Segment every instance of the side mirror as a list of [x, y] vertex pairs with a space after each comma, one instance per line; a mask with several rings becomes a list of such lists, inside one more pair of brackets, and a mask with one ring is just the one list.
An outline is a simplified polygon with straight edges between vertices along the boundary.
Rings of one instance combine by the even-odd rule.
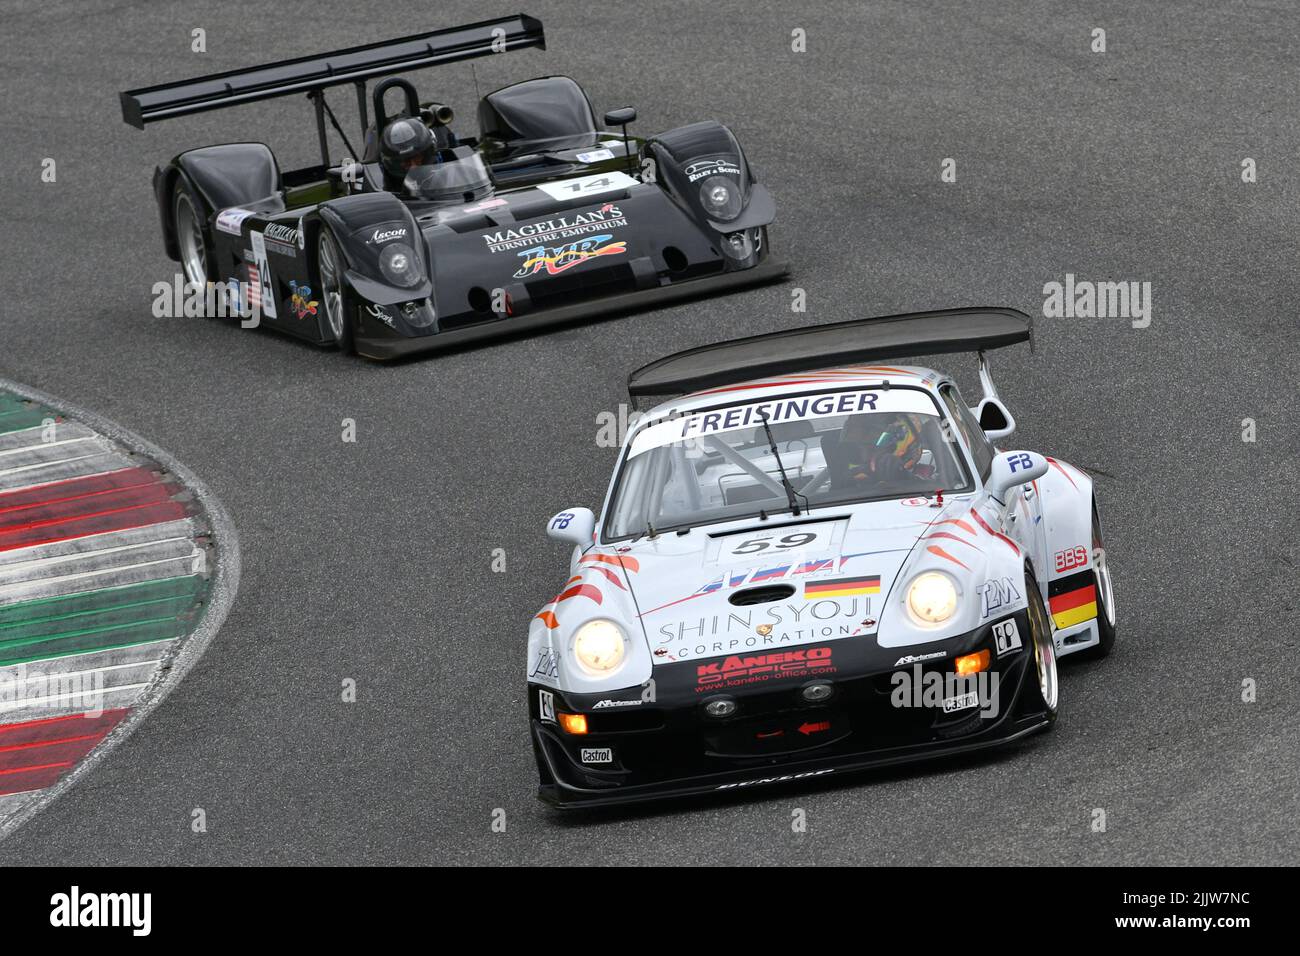
[[621, 126], [625, 126], [635, 121], [637, 117], [637, 113], [635, 108], [629, 107], [608, 111], [604, 117], [604, 123], [606, 127]]
[[997, 454], [993, 460], [987, 487], [993, 497], [1004, 503], [1008, 491], [1015, 486], [1028, 483], [1044, 476], [1049, 468], [1046, 458], [1038, 453], [1023, 451], [1011, 451]]
[[592, 544], [594, 531], [595, 517], [591, 509], [579, 507], [562, 511], [551, 518], [546, 526], [549, 537], [585, 548]]
[[980, 427], [990, 440], [996, 440], [1008, 436], [1014, 432], [1016, 428], [1015, 420], [1007, 408], [999, 399], [986, 397], [979, 404], [974, 411]]

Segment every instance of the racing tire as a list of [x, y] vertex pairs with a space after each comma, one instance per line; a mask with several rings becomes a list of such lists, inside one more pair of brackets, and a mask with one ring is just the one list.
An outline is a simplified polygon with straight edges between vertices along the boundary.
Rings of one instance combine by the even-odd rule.
[[346, 264], [338, 244], [328, 226], [322, 226], [317, 243], [317, 268], [319, 275], [322, 301], [324, 305], [327, 329], [337, 347], [345, 354], [353, 354], [355, 350], [355, 322], [353, 316], [354, 306], [343, 278]]
[[205, 287], [207, 283], [216, 281], [215, 256], [204, 225], [207, 218], [203, 211], [206, 207], [185, 175], [181, 174], [177, 178], [173, 189], [171, 207], [173, 228], [176, 237], [179, 259], [186, 282], [196, 286]]
[[1025, 677], [1029, 709], [1046, 711], [1049, 726], [1056, 721], [1059, 704], [1059, 679], [1056, 654], [1051, 622], [1040, 590], [1032, 574], [1027, 571], [1025, 578], [1028, 608], [1029, 636], [1029, 670]]
[[1116, 635], [1116, 612], [1112, 576], [1103, 542], [1098, 510], [1094, 499], [1092, 506], [1092, 554], [1096, 587], [1098, 644], [1081, 654], [1086, 657], [1101, 658], [1108, 656], [1114, 646]]

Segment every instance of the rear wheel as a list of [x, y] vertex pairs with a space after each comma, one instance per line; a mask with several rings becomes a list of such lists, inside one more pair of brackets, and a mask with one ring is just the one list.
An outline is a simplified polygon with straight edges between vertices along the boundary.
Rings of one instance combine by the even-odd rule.
[[215, 281], [212, 253], [204, 232], [204, 216], [201, 211], [204, 207], [183, 175], [177, 177], [172, 199], [173, 224], [181, 263], [186, 282], [195, 286], [205, 286], [210, 281]]
[[353, 353], [355, 330], [346, 289], [343, 282], [344, 260], [337, 243], [328, 227], [322, 227], [318, 243], [318, 268], [320, 276], [321, 291], [329, 331], [340, 350], [346, 353]]
[[1098, 644], [1087, 652], [1096, 657], [1103, 657], [1108, 655], [1113, 647], [1116, 636], [1116, 610], [1113, 589], [1112, 576], [1107, 553], [1104, 548], [1098, 511], [1094, 500], [1092, 507], [1092, 553], [1096, 583]]
[[1049, 724], [1055, 721], [1058, 708], [1059, 689], [1057, 663], [1051, 625], [1039, 587], [1031, 574], [1026, 573], [1025, 584], [1028, 597], [1028, 615], [1030, 634], [1031, 666], [1034, 672], [1026, 677], [1028, 690], [1031, 695], [1031, 704], [1046, 711]]

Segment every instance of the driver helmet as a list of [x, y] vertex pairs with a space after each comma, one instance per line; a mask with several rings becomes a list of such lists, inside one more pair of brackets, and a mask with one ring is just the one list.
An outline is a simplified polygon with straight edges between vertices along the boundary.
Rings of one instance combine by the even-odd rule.
[[380, 142], [380, 162], [386, 174], [399, 183], [411, 169], [436, 162], [437, 144], [433, 134], [421, 120], [410, 118], [399, 118], [389, 123], [383, 131]]
[[909, 469], [916, 464], [921, 452], [920, 436], [913, 422], [905, 415], [900, 415], [878, 434], [873, 444], [883, 454], [890, 454], [899, 459], [904, 466]]
[[910, 472], [918, 463], [922, 449], [919, 432], [908, 416], [900, 414], [882, 423], [880, 414], [865, 413], [847, 418], [841, 430], [841, 441], [857, 452], [849, 463], [850, 470], [862, 478], [869, 476], [888, 477], [901, 471]]

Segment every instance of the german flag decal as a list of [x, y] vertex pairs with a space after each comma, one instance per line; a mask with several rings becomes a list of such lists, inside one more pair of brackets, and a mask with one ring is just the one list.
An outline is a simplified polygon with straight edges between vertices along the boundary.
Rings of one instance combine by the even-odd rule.
[[1094, 576], [1090, 569], [1052, 581], [1049, 585], [1049, 607], [1055, 626], [1059, 630], [1069, 628], [1093, 619], [1097, 616], [1096, 591]]
[[880, 594], [880, 576], [874, 576], [862, 576], [805, 582], [804, 588], [805, 598], [825, 598]]

